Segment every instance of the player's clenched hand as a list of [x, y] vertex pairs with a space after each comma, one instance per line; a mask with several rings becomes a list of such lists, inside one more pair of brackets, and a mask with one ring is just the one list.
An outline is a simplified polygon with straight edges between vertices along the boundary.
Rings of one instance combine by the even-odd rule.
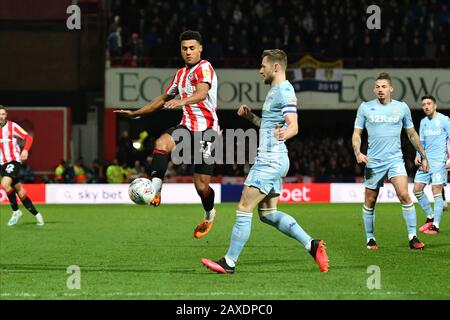
[[421, 164], [421, 168], [423, 172], [428, 172], [429, 170], [429, 166], [428, 161], [425, 157], [425, 159], [422, 159]]
[[172, 109], [177, 107], [184, 106], [184, 103], [180, 100], [172, 99], [165, 103], [164, 106], [167, 109]]
[[421, 166], [422, 162], [421, 163], [421, 158], [417, 156], [416, 155], [414, 162], [416, 166]]
[[368, 162], [368, 157], [365, 155], [361, 153], [359, 153], [358, 156], [356, 156], [357, 163], [360, 164], [362, 163], [367, 164]]
[[277, 140], [281, 141], [285, 141], [286, 139], [286, 128], [278, 126], [280, 125], [278, 124], [276, 124], [275, 127], [275, 136]]
[[248, 119], [251, 113], [251, 108], [246, 105], [241, 105], [238, 110], [237, 113], [238, 115], [247, 119]]
[[28, 152], [27, 150], [23, 150], [20, 155], [20, 159], [23, 161], [27, 160], [28, 158]]
[[118, 113], [123, 116], [128, 117], [133, 117], [134, 115], [133, 111], [132, 110], [118, 109], [120, 110], [115, 110], [112, 112], [117, 113]]

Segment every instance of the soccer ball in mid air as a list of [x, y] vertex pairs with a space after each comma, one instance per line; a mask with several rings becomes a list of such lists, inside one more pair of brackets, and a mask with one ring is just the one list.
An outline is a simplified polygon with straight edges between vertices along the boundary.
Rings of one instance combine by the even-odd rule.
[[132, 201], [137, 204], [142, 205], [150, 204], [154, 198], [156, 194], [154, 186], [151, 180], [144, 178], [138, 178], [133, 180], [129, 186], [128, 191], [129, 196]]

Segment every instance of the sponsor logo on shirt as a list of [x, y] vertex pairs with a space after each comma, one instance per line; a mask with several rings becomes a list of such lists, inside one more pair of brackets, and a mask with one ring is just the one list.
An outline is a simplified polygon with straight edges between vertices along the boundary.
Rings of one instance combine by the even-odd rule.
[[372, 123], [395, 123], [399, 122], [400, 118], [399, 116], [395, 116], [377, 115], [371, 115], [368, 117], [368, 121]]
[[438, 129], [434, 130], [430, 129], [426, 129], [425, 131], [424, 129], [424, 135], [427, 136], [438, 136], [442, 134], [442, 129]]

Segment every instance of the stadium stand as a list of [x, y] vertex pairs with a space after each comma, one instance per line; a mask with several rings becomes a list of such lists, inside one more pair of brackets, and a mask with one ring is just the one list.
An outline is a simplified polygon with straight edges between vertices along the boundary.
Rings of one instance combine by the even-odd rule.
[[[361, 12], [365, 12], [370, 3], [366, 1], [353, 2], [348, 0], [339, 2], [328, 0], [317, 1], [307, 0], [267, 0], [231, 1], [195, 0], [179, 2], [175, 5], [159, 0], [137, 1], [126, 1], [114, 0], [109, 11], [108, 46], [112, 65], [129, 66], [172, 67], [179, 62], [177, 33], [188, 28], [199, 30], [204, 37], [206, 58], [215, 61], [215, 67], [228, 67], [251, 68], [255, 67], [255, 58], [259, 58], [261, 48], [275, 47], [284, 49], [293, 61], [308, 53], [320, 58], [343, 58], [345, 67], [414, 67], [418, 65], [425, 67], [440, 67], [449, 64], [450, 48], [450, 33], [444, 32], [450, 28], [450, 8], [448, 0], [436, 1], [407, 0], [393, 1], [379, 1], [379, 5], [383, 7], [383, 19], [386, 23], [381, 30], [374, 31], [357, 27], [367, 19]], [[228, 26], [224, 33], [223, 26]], [[271, 19], [277, 17], [276, 23]]]

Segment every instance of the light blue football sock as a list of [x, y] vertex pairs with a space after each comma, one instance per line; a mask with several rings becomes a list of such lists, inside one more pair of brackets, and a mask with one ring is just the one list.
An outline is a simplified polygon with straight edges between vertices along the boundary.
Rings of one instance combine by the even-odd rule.
[[374, 229], [375, 215], [374, 208], [367, 208], [364, 204], [363, 207], [363, 211], [362, 209], [364, 225], [365, 229], [367, 243], [371, 238], [375, 240], [374, 233]]
[[423, 210], [427, 217], [427, 218], [432, 219], [433, 217], [433, 210], [429, 201], [427, 197], [423, 191], [420, 191], [420, 192], [413, 193], [417, 199], [419, 204]]
[[416, 237], [416, 211], [414, 206], [414, 202], [406, 205], [402, 205], [402, 210], [403, 214], [407, 227], [409, 240], [411, 240], [415, 235]]
[[310, 250], [310, 243], [312, 239], [302, 228], [293, 217], [286, 213], [280, 211], [276, 211], [276, 209], [263, 209], [259, 211], [260, 215], [260, 220], [263, 222], [273, 226], [283, 233], [295, 239], [301, 243], [306, 249]]
[[251, 212], [245, 212], [236, 210], [236, 220], [232, 230], [230, 245], [225, 257], [227, 260], [231, 260], [236, 263], [241, 252], [244, 246], [248, 240], [251, 232], [252, 214]]
[[434, 221], [433, 223], [438, 229], [442, 215], [444, 203], [443, 199], [442, 194], [434, 194]]

